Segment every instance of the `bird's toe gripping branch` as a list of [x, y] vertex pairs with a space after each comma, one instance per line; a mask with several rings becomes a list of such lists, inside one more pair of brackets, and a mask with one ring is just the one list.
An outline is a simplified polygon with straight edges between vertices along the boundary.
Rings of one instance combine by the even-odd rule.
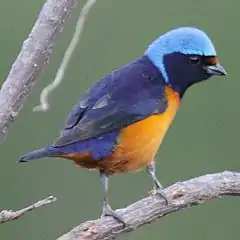
[[153, 180], [154, 182], [154, 188], [151, 192], [150, 190], [150, 195], [158, 195], [162, 197], [165, 201], [165, 202], [167, 206], [170, 202], [170, 200], [169, 198], [166, 194], [163, 189], [164, 189], [162, 185], [158, 179], [157, 180], [156, 173], [155, 163], [154, 161], [150, 163], [147, 167], [147, 169], [146, 167], [147, 172]]
[[150, 193], [152, 195], [158, 195], [163, 198], [167, 206], [169, 204], [171, 200], [166, 194], [164, 191], [164, 189], [160, 188], [156, 187], [158, 188], [154, 188]]
[[121, 216], [114, 211], [110, 206], [109, 204], [104, 204], [103, 209], [101, 216], [102, 217], [110, 216], [112, 217], [118, 221], [123, 224], [123, 228], [126, 228], [128, 225]]

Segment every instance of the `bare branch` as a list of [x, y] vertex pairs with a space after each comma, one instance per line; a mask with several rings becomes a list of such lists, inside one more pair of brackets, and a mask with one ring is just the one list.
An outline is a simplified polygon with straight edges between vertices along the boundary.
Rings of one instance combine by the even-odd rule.
[[29, 93], [31, 88], [36, 81], [39, 74], [51, 55], [53, 47], [58, 39], [59, 34], [62, 30], [63, 26], [76, 4], [76, 0], [47, 0], [43, 7], [35, 24], [28, 38], [23, 43], [21, 51], [16, 59], [6, 80], [3, 84], [0, 93], [0, 143], [2, 142], [7, 132], [10, 125], [18, 114], [22, 105], [23, 101]]
[[109, 217], [99, 218], [100, 219], [85, 222], [74, 228], [69, 232], [61, 236], [56, 240], [91, 240], [114, 239], [118, 234], [131, 231], [143, 225], [151, 222], [161, 217], [163, 217], [171, 213], [196, 205], [203, 203], [211, 199], [220, 197], [225, 195], [240, 196], [240, 173], [230, 172], [225, 172], [205, 175], [183, 182], [177, 183], [165, 189], [165, 193], [173, 200], [169, 205], [165, 205], [165, 201], [156, 195], [147, 197], [132, 204], [123, 209], [117, 211], [120, 216], [122, 216], [131, 227], [124, 230], [121, 224]]
[[35, 209], [43, 206], [54, 202], [56, 201], [56, 197], [50, 196], [37, 202], [22, 209], [14, 212], [15, 211], [9, 210], [4, 210], [0, 212], [0, 224], [5, 223], [9, 221], [15, 220], [22, 216], [26, 213]]

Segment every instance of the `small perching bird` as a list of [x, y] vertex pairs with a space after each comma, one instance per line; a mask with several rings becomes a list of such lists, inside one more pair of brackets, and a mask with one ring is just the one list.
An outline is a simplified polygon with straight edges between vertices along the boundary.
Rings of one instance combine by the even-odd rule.
[[31, 160], [46, 157], [58, 157], [72, 160], [81, 167], [99, 170], [104, 192], [102, 215], [111, 216], [125, 224], [124, 220], [110, 206], [108, 202], [108, 180], [110, 175], [121, 172], [130, 172], [145, 167], [155, 184], [156, 192], [165, 199], [167, 204], [170, 200], [162, 190], [162, 186], [155, 174], [155, 165], [154, 158], [166, 132], [170, 125], [178, 109], [185, 91], [192, 85], [207, 79], [214, 75], [226, 75], [226, 71], [219, 63], [214, 45], [208, 36], [201, 30], [191, 27], [181, 27], [172, 30], [157, 38], [147, 49], [143, 55], [117, 70], [102, 78], [87, 91], [81, 100], [70, 113], [58, 139], [53, 144], [26, 154], [20, 158], [19, 162], [27, 162]]

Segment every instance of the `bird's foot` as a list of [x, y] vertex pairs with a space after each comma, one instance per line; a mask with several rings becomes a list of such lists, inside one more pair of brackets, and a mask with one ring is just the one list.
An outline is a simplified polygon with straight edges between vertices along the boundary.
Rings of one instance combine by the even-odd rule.
[[154, 188], [150, 193], [150, 195], [158, 195], [162, 197], [165, 201], [166, 205], [167, 205], [170, 203], [170, 199], [169, 198], [164, 191], [163, 188], [157, 187], [158, 188]]
[[109, 204], [108, 204], [104, 206], [103, 209], [101, 216], [101, 217], [110, 216], [117, 220], [119, 222], [123, 224], [123, 228], [125, 228], [129, 225], [123, 220], [124, 219], [113, 210], [112, 209]]

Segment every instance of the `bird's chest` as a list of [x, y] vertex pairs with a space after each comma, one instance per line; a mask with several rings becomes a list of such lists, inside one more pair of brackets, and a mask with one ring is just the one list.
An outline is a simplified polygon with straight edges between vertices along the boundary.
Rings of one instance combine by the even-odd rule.
[[153, 115], [145, 119], [128, 126], [126, 128], [122, 129], [118, 140], [118, 143], [113, 153], [109, 162], [113, 166], [107, 166], [111, 168], [116, 168], [116, 170], [112, 169], [114, 171], [118, 171], [122, 172], [129, 171], [135, 171], [141, 168], [146, 165], [153, 160], [162, 141], [166, 132], [170, 125], [175, 115], [180, 103], [179, 96], [175, 93], [169, 88], [166, 88], [166, 92], [168, 101], [168, 107], [165, 112], [157, 115]]

